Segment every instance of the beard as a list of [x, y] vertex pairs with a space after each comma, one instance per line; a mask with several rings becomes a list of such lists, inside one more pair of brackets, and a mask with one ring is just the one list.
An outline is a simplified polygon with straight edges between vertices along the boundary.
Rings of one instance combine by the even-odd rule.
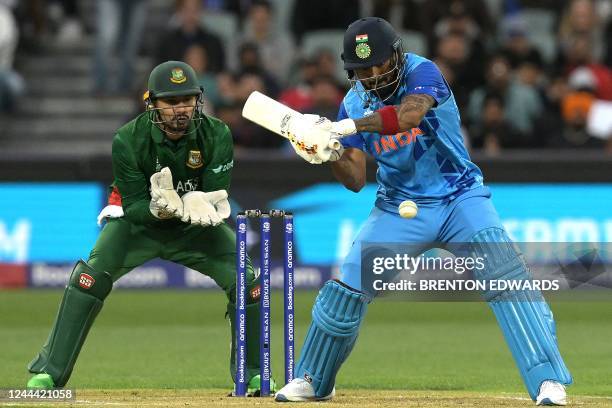
[[376, 85], [372, 84], [369, 86], [364, 85], [364, 89], [371, 95], [376, 97], [382, 101], [384, 101], [391, 97], [394, 94], [398, 87], [398, 76], [397, 72], [395, 73], [390, 73], [385, 75], [384, 78], [381, 78]]
[[400, 67], [396, 65], [387, 72], [378, 76], [379, 77], [361, 81], [364, 89], [372, 95], [378, 97], [381, 101], [385, 101], [393, 95], [398, 88], [401, 72], [402, 71]]
[[187, 130], [189, 126], [190, 121], [190, 117], [186, 115], [181, 115], [177, 116], [174, 116], [172, 119], [165, 122], [165, 128], [173, 132], [179, 132]]
[[389, 83], [383, 85], [378, 87], [375, 91], [372, 91], [380, 98], [381, 102], [386, 100], [393, 95], [397, 88], [397, 85], [395, 81], [389, 81]]

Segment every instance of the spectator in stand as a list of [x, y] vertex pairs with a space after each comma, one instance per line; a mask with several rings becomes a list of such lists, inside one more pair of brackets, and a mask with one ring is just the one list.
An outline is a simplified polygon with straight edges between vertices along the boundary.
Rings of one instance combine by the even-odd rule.
[[273, 21], [274, 11], [270, 2], [263, 0], [257, 0], [251, 4], [242, 35], [241, 43], [250, 42], [257, 45], [261, 59], [263, 68], [281, 83], [286, 84], [292, 62], [292, 57], [295, 53], [295, 49], [289, 33], [275, 33]]
[[326, 29], [338, 29], [345, 30], [348, 25], [359, 18], [360, 14], [360, 2], [353, 0], [303, 0], [294, 2], [291, 25], [292, 31], [297, 42], [301, 43], [302, 38], [306, 32], [315, 30]]
[[312, 84], [314, 79], [318, 74], [318, 65], [314, 59], [310, 58], [306, 58], [298, 62], [296, 71], [299, 72], [299, 77], [294, 81], [295, 85], [289, 87], [282, 91], [278, 99], [284, 104], [300, 112], [304, 111], [312, 105]]
[[14, 58], [19, 36], [18, 28], [12, 10], [12, 1], [0, 0], [0, 71], [10, 70], [13, 66]]
[[527, 30], [523, 21], [517, 18], [513, 18], [507, 20], [503, 35], [501, 48], [500, 52], [506, 57], [515, 73], [518, 81], [524, 85], [536, 89], [543, 99], [545, 97], [545, 68], [543, 58], [539, 50], [532, 45], [527, 35]]
[[[94, 92], [101, 94], [109, 92], [129, 92], [133, 90], [134, 82], [134, 67], [138, 54], [147, 13], [147, 1], [137, 0], [127, 2], [119, 0], [99, 0], [95, 2], [97, 7], [96, 22], [96, 42], [94, 56]], [[117, 75], [118, 81], [109, 81], [109, 70], [115, 49], [117, 49], [120, 59], [119, 71]]]
[[543, 100], [545, 97], [547, 80], [542, 62], [539, 58], [528, 57], [523, 59], [516, 68], [516, 77], [519, 83], [534, 89], [539, 93]]
[[440, 38], [436, 50], [434, 61], [442, 71], [445, 77], [451, 86], [454, 95], [461, 112], [467, 104], [470, 92], [484, 83], [481, 79], [484, 75], [484, 70], [480, 63], [476, 62], [472, 56], [469, 44], [464, 36], [456, 33], [449, 33]]
[[565, 47], [574, 40], [575, 36], [585, 36], [587, 40], [594, 59], [601, 60], [604, 55], [604, 29], [597, 15], [594, 1], [590, 0], [571, 0], [568, 5], [560, 21], [559, 28], [559, 41], [562, 47]]
[[458, 43], [461, 37], [467, 58], [460, 68], [455, 63], [455, 69], [463, 71], [462, 80], [467, 80], [467, 84], [472, 90], [476, 86], [481, 84], [484, 76], [484, 61], [486, 61], [485, 43], [484, 32], [476, 22], [472, 15], [467, 13], [467, 4], [462, 1], [455, 1], [450, 3], [450, 8], [445, 16], [436, 23], [434, 31], [435, 34], [430, 45], [435, 45], [429, 49], [434, 50], [438, 48], [438, 40], [441, 41], [448, 36], [456, 36], [450, 37], [450, 41], [442, 45], [447, 47], [448, 52], [452, 52], [453, 48], [462, 46]]
[[220, 100], [220, 105], [229, 105], [235, 102], [237, 98], [237, 75], [231, 72], [224, 71], [220, 73], [216, 76]]
[[527, 29], [523, 21], [515, 18], [516, 19], [509, 19], [504, 29], [501, 52], [508, 60], [513, 70], [517, 69], [521, 63], [527, 61], [533, 63], [539, 67], [543, 67], [543, 59], [539, 50], [532, 45], [527, 35]]
[[311, 93], [312, 104], [305, 112], [325, 117], [331, 120], [335, 120], [338, 115], [338, 110], [344, 94], [340, 91], [334, 78], [329, 76], [322, 75], [316, 77], [313, 82]]
[[242, 107], [238, 102], [232, 101], [225, 101], [216, 106], [216, 112], [215, 116], [222, 121], [227, 124], [231, 131], [234, 142], [234, 148], [237, 149], [242, 146], [241, 143], [243, 128], [247, 123], [242, 117], [241, 112]]
[[202, 6], [200, 0], [177, 0], [176, 18], [171, 22], [170, 27], [160, 38], [158, 42], [156, 60], [160, 63], [167, 60], [179, 60], [184, 56], [187, 49], [193, 45], [199, 45], [205, 48], [208, 59], [208, 70], [213, 73], [217, 73], [221, 71], [225, 68], [225, 52], [220, 38], [216, 35], [206, 30], [202, 25]]
[[421, 11], [421, 2], [416, 0], [372, 0], [372, 12], [367, 14], [381, 17], [390, 22], [390, 24], [398, 30], [404, 30], [423, 31], [422, 20], [420, 17]]
[[3, 3], [16, 7], [16, 12], [19, 22], [20, 31], [23, 35], [23, 39], [27, 42], [26, 47], [34, 52], [38, 50], [42, 42], [53, 36], [53, 41], [65, 44], [69, 43], [73, 43], [80, 40], [83, 34], [83, 26], [78, 11], [78, 4], [77, 0], [3, 0]]
[[512, 127], [505, 117], [505, 106], [504, 97], [498, 93], [493, 91], [486, 94], [483, 101], [482, 120], [476, 125], [471, 128], [469, 133], [471, 146], [475, 148], [481, 148], [489, 155], [493, 156], [498, 155], [503, 148], [522, 147], [522, 141], [520, 135], [513, 131]]
[[78, 5], [76, 0], [58, 0], [51, 3], [56, 3], [58, 10], [56, 18], [58, 21], [57, 41], [66, 44], [71, 44], [77, 42], [82, 38], [83, 30], [78, 11]]
[[605, 147], [607, 142], [588, 133], [587, 126], [588, 113], [596, 99], [593, 91], [596, 86], [595, 78], [584, 68], [579, 68], [569, 77], [569, 88], [561, 97], [558, 111], [549, 111], [536, 122], [536, 133], [546, 146], [554, 148], [596, 148], [600, 149]]
[[328, 76], [336, 79], [338, 86], [343, 87], [347, 92], [349, 83], [347, 79], [346, 72], [338, 69], [338, 61], [339, 59], [333, 51], [327, 48], [320, 48], [314, 52], [311, 56], [316, 65], [317, 76]]
[[241, 115], [241, 109], [249, 95], [254, 91], [258, 91], [268, 95], [271, 93], [266, 89], [264, 79], [255, 72], [244, 72], [237, 77], [237, 83], [235, 93], [236, 99], [226, 105], [222, 105], [218, 111], [220, 119], [224, 120], [228, 120], [227, 124], [231, 128], [234, 140], [236, 146], [255, 148], [278, 148], [284, 144], [284, 139], [245, 119]]
[[487, 5], [484, 0], [429, 0], [422, 3], [422, 26], [429, 40], [429, 49], [435, 49], [436, 41], [439, 38], [450, 32], [458, 33], [464, 35], [469, 42], [472, 49], [472, 54], [482, 58], [484, 57], [484, 44], [492, 37], [495, 27], [495, 23], [489, 14]]
[[530, 137], [534, 122], [542, 111], [542, 100], [535, 89], [520, 83], [514, 78], [508, 60], [503, 55], [499, 54], [490, 59], [486, 75], [487, 85], [475, 90], [470, 96], [467, 115], [471, 125], [477, 127], [482, 125], [482, 114], [484, 106], [484, 99], [488, 92], [497, 92], [504, 98], [504, 116], [514, 132], [520, 133], [522, 137]]
[[239, 48], [238, 60], [239, 68], [239, 75], [246, 74], [254, 74], [260, 77], [264, 82], [265, 87], [269, 93], [268, 95], [273, 97], [277, 96], [280, 91], [280, 87], [277, 79], [271, 75], [264, 67], [262, 61], [259, 48], [255, 43], [244, 43]]
[[219, 105], [221, 102], [221, 98], [219, 94], [217, 79], [215, 75], [208, 70], [208, 59], [205, 48], [200, 45], [192, 45], [187, 50], [182, 60], [193, 68], [198, 78], [198, 81], [203, 89], [204, 109], [204, 113], [209, 114], [213, 114], [215, 106]]
[[17, 99], [24, 91], [25, 86], [22, 78], [13, 68], [14, 56], [18, 41], [18, 29], [11, 8], [12, 5], [5, 1], [0, 1], [0, 113], [11, 111], [14, 107]]
[[[336, 60], [333, 54], [329, 50], [323, 49], [318, 51], [310, 58], [302, 60], [299, 66], [300, 76], [295, 86], [285, 89], [281, 94], [279, 98], [280, 101], [298, 111], [308, 111], [313, 105], [323, 102], [320, 100], [314, 101], [313, 88], [318, 81], [318, 88], [316, 92], [319, 96], [323, 89], [331, 93], [325, 97], [334, 99], [337, 98], [337, 93], [341, 90], [345, 90], [340, 84], [336, 78]], [[335, 118], [341, 99], [338, 99], [335, 111], [329, 118]]]
[[608, 100], [612, 100], [612, 72], [609, 67], [598, 63], [593, 57], [591, 45], [589, 40], [590, 36], [583, 34], [578, 34], [567, 40], [563, 51], [558, 58], [557, 67], [561, 70], [561, 74], [568, 76], [576, 69], [582, 67], [588, 68], [592, 73], [596, 81], [594, 90], [595, 96], [599, 99]]

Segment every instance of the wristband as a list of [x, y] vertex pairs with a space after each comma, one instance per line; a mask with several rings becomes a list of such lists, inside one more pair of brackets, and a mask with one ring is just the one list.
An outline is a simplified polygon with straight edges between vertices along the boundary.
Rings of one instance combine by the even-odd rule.
[[382, 128], [381, 135], [393, 135], [399, 132], [399, 122], [396, 110], [394, 106], [386, 106], [376, 111], [380, 115], [382, 123]]

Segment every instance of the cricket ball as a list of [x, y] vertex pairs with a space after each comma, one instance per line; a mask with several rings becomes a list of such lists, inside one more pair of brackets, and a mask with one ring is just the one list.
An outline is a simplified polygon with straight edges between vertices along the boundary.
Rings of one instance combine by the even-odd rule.
[[399, 213], [402, 218], [409, 218], [407, 219], [413, 218], [417, 215], [418, 209], [417, 204], [410, 200], [405, 200], [399, 205], [398, 210]]

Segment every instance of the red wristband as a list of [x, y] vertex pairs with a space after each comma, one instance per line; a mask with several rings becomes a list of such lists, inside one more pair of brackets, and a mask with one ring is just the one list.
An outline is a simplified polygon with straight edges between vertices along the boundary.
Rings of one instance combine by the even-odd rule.
[[399, 132], [399, 122], [396, 110], [394, 106], [386, 106], [375, 111], [380, 114], [383, 128], [381, 132], [382, 135], [393, 135]]

